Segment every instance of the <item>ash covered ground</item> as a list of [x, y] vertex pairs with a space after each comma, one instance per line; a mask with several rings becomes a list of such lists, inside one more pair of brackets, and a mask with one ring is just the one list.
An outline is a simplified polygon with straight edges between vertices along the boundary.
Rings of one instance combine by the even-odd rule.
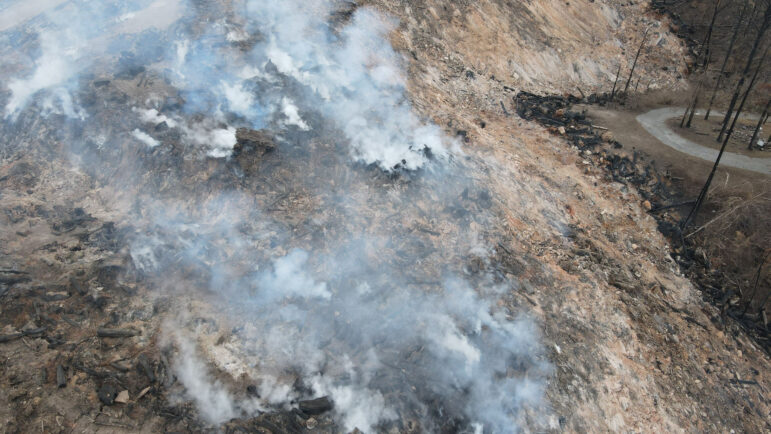
[[[9, 2], [0, 12], [2, 104], [0, 271], [2, 298], [0, 417], [7, 432], [470, 432], [768, 429], [768, 359], [746, 336], [722, 324], [677, 271], [633, 187], [607, 176], [590, 162], [602, 152], [579, 156], [536, 124], [514, 118], [513, 87], [557, 91], [567, 78], [591, 89], [611, 81], [615, 62], [593, 59], [589, 52], [618, 50], [614, 42], [646, 17], [642, 7], [578, 1], [579, 10], [564, 12], [558, 4], [410, 2], [102, 1]], [[555, 54], [571, 47], [572, 73], [551, 67], [560, 57], [542, 48], [546, 35], [559, 36], [570, 14], [616, 26], [605, 42], [603, 24], [587, 24], [548, 44]], [[657, 63], [643, 61], [641, 71], [661, 86], [679, 86], [674, 71], [665, 76]], [[660, 21], [659, 40], [676, 52], [681, 49]], [[502, 48], [489, 41], [494, 28], [506, 28], [501, 40], [518, 42]], [[523, 53], [541, 50], [540, 62], [525, 62]]]

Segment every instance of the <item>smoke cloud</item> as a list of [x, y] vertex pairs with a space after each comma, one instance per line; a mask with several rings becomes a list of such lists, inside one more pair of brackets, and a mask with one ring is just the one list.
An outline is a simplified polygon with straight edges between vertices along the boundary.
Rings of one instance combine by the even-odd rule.
[[[13, 124], [37, 115], [62, 128], [57, 132], [100, 181], [116, 187], [132, 206], [126, 219], [133, 230], [129, 248], [134, 265], [150, 285], [175, 295], [179, 305], [165, 327], [166, 343], [176, 350], [174, 372], [204, 419], [213, 424], [274, 409], [290, 409], [298, 400], [328, 395], [333, 401], [335, 420], [345, 430], [379, 431], [415, 420], [424, 431], [511, 432], [525, 408], [539, 405], [550, 369], [540, 346], [538, 329], [526, 313], [509, 310], [502, 301], [518, 284], [492, 272], [492, 254], [483, 231], [495, 217], [488, 197], [463, 172], [468, 169], [452, 158], [461, 151], [436, 125], [415, 113], [407, 96], [403, 61], [387, 40], [396, 23], [375, 10], [343, 2], [238, 0], [217, 2], [115, 1], [106, 4], [69, 0], [25, 18], [35, 25], [37, 39], [25, 45], [23, 58], [8, 58], [2, 69], [10, 76], [3, 97], [6, 133]], [[239, 127], [267, 129], [278, 143], [278, 152], [251, 178], [233, 154]], [[259, 398], [248, 398], [213, 375], [215, 369], [256, 382]], [[212, 330], [197, 328], [192, 316], [211, 316]], [[18, 39], [20, 28], [8, 25], [0, 38]], [[473, 274], [464, 269], [469, 257], [483, 265]], [[0, 11], [0, 24], [9, 21], [8, 9]], [[437, 230], [416, 231], [418, 221]], [[150, 19], [161, 9], [165, 19]]]
[[[245, 198], [219, 198], [193, 215], [158, 213], [152, 235], [136, 237], [131, 249], [136, 262], [148, 275], [167, 273], [181, 257], [186, 267], [194, 266], [202, 275], [210, 291], [217, 294], [215, 311], [226, 317], [246, 320], [226, 341], [230, 352], [249, 362], [248, 375], [259, 382], [263, 406], [284, 405], [295, 400], [327, 395], [332, 398], [342, 426], [349, 431], [358, 428], [369, 433], [400, 417], [414, 417], [428, 431], [439, 430], [440, 413], [457, 418], [460, 425], [485, 427], [490, 432], [509, 432], [523, 407], [539, 405], [549, 368], [542, 354], [538, 332], [532, 320], [499, 307], [497, 303], [511, 287], [487, 274], [474, 278], [474, 284], [449, 272], [438, 284], [435, 293], [408, 281], [387, 255], [379, 259], [375, 253], [383, 241], [366, 235], [354, 240], [330, 240], [331, 249], [313, 253], [296, 248], [278, 257], [245, 250], [264, 234], [275, 233], [279, 224], [261, 216], [261, 229], [246, 237], [239, 230], [255, 216], [235, 211]], [[218, 422], [233, 416], [231, 409], [249, 413], [234, 395], [229, 395], [229, 406], [209, 406], [208, 420]], [[428, 262], [417, 273], [424, 276], [437, 271]], [[467, 245], [468, 253], [480, 254], [478, 245]], [[201, 393], [205, 397], [211, 395], [208, 384]], [[185, 383], [188, 388], [201, 387], [197, 382]], [[304, 389], [295, 387], [298, 380], [304, 384]], [[211, 413], [213, 408], [223, 408], [222, 412]], [[220, 329], [234, 326], [224, 322]]]

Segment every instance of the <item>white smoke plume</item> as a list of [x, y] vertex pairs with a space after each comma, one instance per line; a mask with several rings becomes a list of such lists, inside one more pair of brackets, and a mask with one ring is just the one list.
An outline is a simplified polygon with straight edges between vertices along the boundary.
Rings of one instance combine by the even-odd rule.
[[[182, 319], [176, 325], [188, 331], [166, 336], [178, 352], [174, 371], [204, 419], [214, 424], [272, 409], [291, 407], [296, 400], [328, 395], [334, 402], [334, 415], [341, 429], [374, 432], [407, 418], [418, 420], [426, 432], [444, 429], [511, 432], [523, 408], [539, 405], [549, 371], [533, 321], [499, 303], [516, 283], [498, 280], [490, 273], [467, 279], [458, 265], [462, 258], [473, 255], [489, 262], [489, 251], [468, 226], [468, 219], [490, 218], [483, 208], [468, 213], [456, 202], [473, 185], [462, 182], [451, 159], [457, 145], [436, 125], [414, 113], [407, 95], [403, 61], [387, 40], [396, 23], [372, 8], [360, 7], [345, 21], [331, 19], [339, 3], [329, 0], [267, 2], [254, 0], [211, 2], [69, 0], [32, 20], [39, 26], [38, 39], [14, 65], [3, 64], [3, 71], [12, 71], [4, 89], [5, 129], [26, 117], [51, 115], [51, 124], [70, 126], [59, 131], [99, 177], [134, 199], [130, 253], [136, 268], [160, 289], [206, 296], [218, 319], [235, 323], [222, 350], [243, 364], [243, 373], [258, 383], [259, 402], [250, 402], [210, 374], [212, 367], [196, 346], [201, 333]], [[265, 128], [277, 137], [279, 162], [310, 190], [307, 209], [283, 221], [260, 208], [243, 169], [231, 160], [238, 127]], [[408, 208], [421, 206], [455, 226], [436, 245], [401, 224], [400, 215]], [[189, 161], [212, 161], [222, 164], [221, 178], [236, 179], [227, 189], [246, 184], [242, 193], [216, 190], [203, 200], [188, 184], [214, 190], [219, 179]], [[345, 155], [328, 166], [302, 166], [317, 149], [310, 146], [316, 133]], [[411, 184], [373, 183], [362, 165], [375, 166], [390, 174], [409, 172]], [[161, 7], [182, 15], [176, 22], [147, 19]], [[292, 193], [289, 181], [263, 184], [284, 196]], [[132, 186], [113, 173], [135, 172]], [[321, 187], [325, 171], [342, 175]], [[14, 41], [16, 29], [10, 26], [0, 39]], [[317, 242], [306, 242], [298, 233], [311, 233]], [[377, 213], [394, 216], [371, 223]], [[0, 23], [8, 21], [0, 9]]]
[[[522, 408], [539, 405], [549, 367], [542, 354], [537, 327], [525, 316], [515, 316], [495, 303], [507, 292], [509, 286], [484, 277], [476, 290], [465, 280], [447, 275], [437, 294], [413, 287], [385, 260], [373, 259], [369, 252], [379, 241], [365, 238], [353, 243], [344, 241], [335, 251], [313, 253], [295, 248], [282, 256], [259, 260], [260, 253], [248, 249], [262, 233], [277, 231], [277, 223], [263, 220], [259, 230], [246, 237], [239, 229], [248, 218], [235, 204], [243, 199], [221, 198], [194, 215], [157, 213], [158, 227], [135, 239], [131, 249], [137, 264], [150, 275], [175, 267], [166, 258], [183, 258], [187, 268], [192, 265], [205, 275], [208, 289], [218, 295], [217, 307], [225, 318], [242, 318], [249, 323], [227, 341], [232, 351], [251, 362], [250, 376], [260, 381], [262, 408], [316, 396], [330, 396], [342, 426], [348, 431], [358, 428], [367, 432], [376, 432], [380, 426], [414, 411], [426, 431], [437, 429], [432, 411], [439, 411], [494, 432], [509, 432]], [[230, 405], [209, 406], [223, 411], [205, 416], [212, 422], [232, 417], [231, 407], [244, 412], [244, 403], [230, 394]], [[287, 372], [294, 372], [313, 393], [305, 395], [295, 388]], [[201, 396], [211, 396], [212, 385], [186, 381], [186, 388], [202, 388]], [[393, 402], [397, 393], [403, 401]]]
[[[29, 21], [29, 26], [37, 30], [40, 48], [28, 52], [24, 51], [5, 58], [3, 63], [22, 63], [29, 72], [25, 77], [12, 77], [7, 82], [7, 89], [12, 94], [5, 104], [5, 118], [15, 118], [23, 108], [30, 104], [37, 93], [45, 93], [43, 102], [49, 112], [83, 120], [84, 112], [78, 105], [73, 95], [76, 91], [78, 75], [86, 72], [98, 62], [105, 61], [112, 53], [116, 38], [125, 37], [127, 33], [140, 33], [155, 24], [169, 24], [148, 18], [147, 11], [165, 4], [176, 4], [178, 0], [146, 0], [116, 1], [107, 3], [78, 0], [61, 1], [55, 0], [47, 0], [28, 5], [19, 2], [0, 11], [0, 27], [7, 32], [2, 36], [14, 38], [20, 24]], [[174, 11], [165, 9], [167, 19], [175, 16]]]
[[132, 135], [138, 140], [146, 145], [151, 148], [153, 148], [159, 145], [158, 141], [148, 134], [138, 129], [132, 130]]
[[35, 68], [33, 73], [29, 77], [13, 79], [6, 84], [12, 95], [5, 107], [5, 117], [8, 118], [15, 115], [28, 103], [34, 94], [44, 89], [52, 89], [50, 96], [52, 106], [57, 99], [66, 114], [72, 117], [81, 117], [80, 113], [76, 112], [70, 94], [67, 90], [62, 91], [61, 87], [77, 73], [75, 63], [80, 51], [80, 43], [70, 36], [59, 32], [53, 34], [43, 32], [40, 38], [41, 54], [34, 64]]
[[205, 419], [216, 424], [226, 422], [238, 414], [232, 398], [226, 388], [208, 375], [208, 368], [196, 353], [194, 344], [190, 338], [176, 334], [170, 338], [178, 349], [179, 353], [175, 360], [173, 370], [178, 379], [185, 387], [188, 392], [187, 396], [194, 401]]
[[[446, 158], [456, 145], [442, 134], [437, 126], [421, 120], [414, 114], [406, 97], [400, 58], [385, 39], [393, 24], [373, 10], [361, 7], [337, 34], [326, 21], [334, 9], [332, 1], [289, 1], [280, 2], [247, 1], [234, 3], [233, 9], [243, 11], [244, 27], [235, 29], [223, 22], [215, 22], [203, 32], [166, 34], [145, 23], [156, 38], [142, 38], [141, 27], [129, 26], [143, 46], [135, 43], [133, 63], [157, 70], [179, 88], [185, 100], [184, 109], [186, 113], [204, 113], [219, 123], [228, 124], [227, 113], [238, 115], [243, 123], [257, 128], [276, 120], [304, 131], [311, 128], [280, 78], [286, 77], [299, 83], [291, 93], [304, 100], [308, 109], [318, 110], [341, 129], [349, 141], [352, 158], [367, 164], [377, 164], [387, 171], [396, 168], [412, 170], [424, 167], [432, 157]], [[5, 104], [5, 116], [14, 116], [30, 102], [33, 95], [46, 90], [57, 96], [65, 114], [72, 117], [83, 117], [70, 92], [60, 91], [66, 85], [72, 89], [74, 78], [94, 63], [92, 59], [106, 60], [130, 44], [117, 38], [130, 23], [171, 1], [121, 1], [103, 10], [89, 2], [73, 0], [46, 14], [47, 22], [40, 34], [42, 53], [33, 61], [35, 70], [28, 77], [12, 79], [7, 86], [12, 96]], [[226, 157], [232, 147], [230, 129], [199, 125], [186, 137], [195, 144], [211, 141], [209, 156]], [[251, 35], [260, 40], [247, 51], [235, 44]], [[105, 24], [88, 29], [84, 22]], [[166, 53], [157, 58], [158, 49]]]

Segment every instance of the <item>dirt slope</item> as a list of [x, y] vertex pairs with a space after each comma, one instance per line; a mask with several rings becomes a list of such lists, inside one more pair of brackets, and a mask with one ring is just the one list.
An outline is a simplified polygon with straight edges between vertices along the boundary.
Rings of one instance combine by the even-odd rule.
[[[425, 259], [496, 271], [514, 284], [500, 303], [510, 310], [535, 316], [553, 369], [548, 379], [545, 404], [521, 414], [523, 430], [557, 432], [761, 432], [769, 430], [769, 357], [704, 301], [668, 256], [669, 249], [632, 187], [610, 180], [559, 137], [516, 116], [513, 97], [520, 88], [551, 93], [610, 90], [619, 60], [624, 71], [632, 59], [641, 28], [651, 24], [651, 50], [638, 67], [644, 85], [675, 89], [683, 85], [678, 76], [684, 65], [682, 44], [668, 32], [668, 24], [646, 12], [646, 4], [614, 1], [452, 2], [433, 0], [422, 2], [364, 1], [400, 21], [390, 40], [405, 59], [408, 72], [408, 96], [418, 112], [461, 141], [465, 160], [479, 189], [461, 201], [465, 214], [494, 216], [484, 227], [474, 220], [465, 228], [449, 220], [432, 221], [430, 214], [445, 216], [418, 203], [385, 210], [375, 207], [392, 190], [409, 190], [409, 185], [350, 167], [315, 177], [329, 183], [359, 181], [351, 199], [374, 207], [359, 219], [379, 228], [415, 227], [413, 238], [437, 252]], [[146, 215], [126, 191], [106, 186], [72, 163], [57, 142], [38, 143], [33, 133], [17, 133], [15, 142], [4, 148], [0, 162], [0, 275], [3, 279], [1, 334], [30, 333], [0, 344], [0, 432], [105, 432], [216, 431], [190, 402], [180, 401], [158, 330], [174, 304], [190, 309], [191, 321], [211, 332], [199, 335], [199, 343], [218, 380], [247, 394], [242, 367], [224, 360], [229, 348], [226, 315], [207, 313], [206, 294], [169, 295], [151, 281], [138, 279], [125, 242], [141, 224], [131, 219]], [[175, 161], [193, 200], [229, 184], [234, 165], [251, 175], [238, 187], [298, 235], [298, 245], [314, 245], [316, 232], [343, 233], [357, 224], [320, 210], [319, 204], [330, 198], [297, 181], [297, 173], [307, 173], [334, 148], [320, 139], [306, 160], [288, 162], [280, 150], [259, 161]], [[265, 432], [334, 432], [337, 428], [327, 416], [299, 420], [293, 412], [262, 415], [249, 429]], [[479, 264], [446, 234], [478, 231], [492, 248], [489, 261]], [[130, 392], [129, 404], [109, 405], [101, 398], [105, 385]], [[110, 90], [123, 86], [132, 102], [144, 99], [138, 80], [115, 80]], [[138, 329], [140, 335], [123, 338], [96, 337], [98, 327]], [[187, 283], [196, 281], [182, 270], [170, 280]], [[63, 388], [57, 385], [58, 366], [67, 366]], [[39, 121], [26, 119], [23, 131], [36, 131]], [[258, 246], [266, 251], [281, 249], [266, 239]], [[249, 430], [237, 420], [224, 431]], [[174, 174], [161, 162], [150, 171]], [[108, 150], [129, 159], [126, 147]], [[418, 432], [407, 421], [399, 432]], [[45, 325], [46, 334], [29, 332]], [[159, 195], [169, 186], [160, 182]]]
[[[408, 51], [430, 37], [433, 44], [425, 55], [411, 60], [411, 94], [428, 117], [447, 110], [446, 118], [437, 121], [468, 130], [468, 149], [480, 153], [491, 167], [490, 177], [512, 236], [561, 277], [535, 290], [528, 299], [540, 313], [548, 337], [554, 345], [557, 374], [549, 392], [559, 422], [551, 427], [577, 431], [631, 430], [650, 431], [760, 431], [770, 429], [767, 420], [771, 408], [765, 394], [769, 389], [768, 356], [734, 327], [724, 329], [717, 310], [703, 302], [697, 290], [679, 274], [653, 221], [640, 206], [642, 200], [625, 186], [603, 180], [603, 174], [588, 169], [577, 154], [538, 128], [506, 115], [497, 103], [502, 101], [511, 114], [509, 86], [549, 93], [578, 93], [575, 87], [608, 91], [615, 73], [612, 67], [621, 57], [625, 71], [636, 49], [619, 49], [616, 40], [637, 41], [642, 27], [653, 23], [655, 51], [638, 66], [644, 78], [669, 89], [681, 88], [677, 70], [685, 67], [682, 44], [646, 10], [645, 2], [623, 7], [612, 2], [480, 2], [450, 6], [432, 2], [410, 8], [410, 17], [393, 6], [387, 9], [401, 18], [402, 25], [394, 38], [396, 46]], [[524, 178], [528, 184], [540, 184], [550, 192], [548, 201], [562, 209], [565, 222], [577, 228], [571, 236], [550, 238], [543, 234], [544, 223], [533, 224], [533, 211], [522, 206], [541, 202], [538, 192], [524, 197], [515, 180]], [[609, 284], [619, 272], [630, 277], [630, 286]], [[663, 58], [675, 63], [666, 72], [661, 69]]]

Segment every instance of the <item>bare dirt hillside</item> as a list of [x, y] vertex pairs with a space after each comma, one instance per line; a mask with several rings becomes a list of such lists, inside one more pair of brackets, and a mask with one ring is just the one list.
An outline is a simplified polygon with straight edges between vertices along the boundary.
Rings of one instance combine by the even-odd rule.
[[[109, 25], [90, 27], [87, 42], [52, 51], [54, 71], [73, 71], [65, 86], [47, 81], [22, 103], [18, 96], [35, 81], [10, 81], [0, 103], [20, 107], [1, 120], [0, 169], [0, 432], [617, 432], [762, 432], [770, 430], [769, 356], [715, 308], [681, 275], [636, 183], [611, 175], [613, 139], [604, 136], [593, 149], [579, 150], [560, 132], [519, 116], [518, 92], [581, 95], [610, 91], [620, 62], [623, 85], [644, 29], [650, 30], [631, 85], [680, 91], [686, 63], [684, 44], [671, 33], [668, 19], [650, 12], [646, 1], [443, 1], [285, 2], [232, 1], [178, 3], [180, 22], [113, 34]], [[2, 77], [32, 77], [46, 61], [46, 39], [33, 20], [0, 33], [6, 43]], [[167, 2], [159, 0], [107, 17], [86, 8], [86, 16], [132, 29]], [[50, 19], [64, 28], [85, 12], [60, 8]], [[33, 61], [15, 52], [45, 53]]]

